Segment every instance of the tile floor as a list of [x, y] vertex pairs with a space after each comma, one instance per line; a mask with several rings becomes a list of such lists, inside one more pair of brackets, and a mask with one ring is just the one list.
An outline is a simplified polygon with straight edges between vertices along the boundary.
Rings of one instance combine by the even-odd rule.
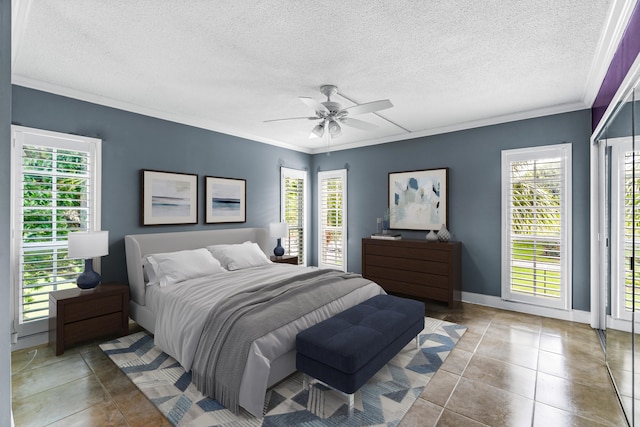
[[[625, 420], [607, 373], [603, 354], [595, 332], [586, 325], [566, 322], [468, 304], [452, 309], [436, 304], [427, 304], [427, 315], [465, 325], [468, 330], [404, 418], [400, 426], [545, 426], [625, 426]], [[57, 358], [50, 346], [17, 351], [12, 354], [13, 409], [16, 426], [167, 426], [171, 425], [155, 407], [102, 352], [95, 342], [68, 350]]]

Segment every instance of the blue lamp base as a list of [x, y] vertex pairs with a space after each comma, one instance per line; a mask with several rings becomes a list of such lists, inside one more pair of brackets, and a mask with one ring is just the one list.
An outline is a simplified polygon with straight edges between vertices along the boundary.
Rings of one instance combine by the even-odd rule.
[[91, 289], [96, 287], [101, 282], [101, 277], [98, 273], [93, 270], [93, 259], [85, 259], [85, 268], [84, 272], [79, 275], [76, 281], [78, 287], [82, 289]]
[[279, 257], [284, 255], [285, 251], [285, 250], [281, 245], [281, 238], [278, 238], [277, 241], [277, 245], [274, 249], [274, 255]]

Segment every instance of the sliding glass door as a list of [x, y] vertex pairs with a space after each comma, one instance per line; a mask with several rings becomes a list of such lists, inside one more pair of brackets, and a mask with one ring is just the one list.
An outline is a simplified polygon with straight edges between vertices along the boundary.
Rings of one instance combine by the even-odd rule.
[[600, 165], [601, 174], [600, 178], [604, 191], [600, 213], [604, 220], [601, 240], [606, 288], [601, 295], [606, 317], [605, 351], [607, 364], [630, 425], [634, 427], [636, 419], [640, 420], [635, 414], [640, 410], [640, 393], [635, 391], [640, 389], [640, 344], [636, 335], [640, 330], [640, 141], [638, 137], [640, 109], [637, 104], [640, 97], [637, 85], [616, 108], [597, 141], [601, 158]]

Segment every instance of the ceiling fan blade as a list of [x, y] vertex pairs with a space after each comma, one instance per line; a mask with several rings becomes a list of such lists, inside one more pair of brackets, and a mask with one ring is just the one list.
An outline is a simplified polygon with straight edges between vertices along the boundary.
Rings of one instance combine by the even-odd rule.
[[374, 101], [368, 103], [360, 104], [350, 107], [345, 108], [343, 111], [347, 111], [350, 116], [355, 115], [373, 112], [393, 107], [393, 104], [387, 99], [385, 100]]
[[362, 130], [371, 130], [376, 129], [379, 127], [377, 125], [357, 119], [346, 117], [345, 118], [338, 120], [345, 125]]
[[324, 105], [317, 101], [312, 98], [306, 97], [299, 97], [300, 100], [306, 105], [316, 112], [322, 112], [329, 113], [329, 111]]
[[275, 119], [265, 120], [263, 121], [264, 123], [269, 122], [281, 121], [292, 120], [297, 120], [301, 119], [310, 120], [316, 120], [319, 118], [317, 117], [293, 117], [291, 118], [287, 118]]

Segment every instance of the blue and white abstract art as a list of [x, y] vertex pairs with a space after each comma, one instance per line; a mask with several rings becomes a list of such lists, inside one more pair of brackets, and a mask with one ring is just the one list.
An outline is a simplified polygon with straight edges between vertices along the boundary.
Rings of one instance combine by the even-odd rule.
[[389, 192], [390, 228], [395, 229], [418, 230], [439, 230], [442, 225], [447, 225], [447, 188], [448, 168], [428, 170], [389, 173]]

